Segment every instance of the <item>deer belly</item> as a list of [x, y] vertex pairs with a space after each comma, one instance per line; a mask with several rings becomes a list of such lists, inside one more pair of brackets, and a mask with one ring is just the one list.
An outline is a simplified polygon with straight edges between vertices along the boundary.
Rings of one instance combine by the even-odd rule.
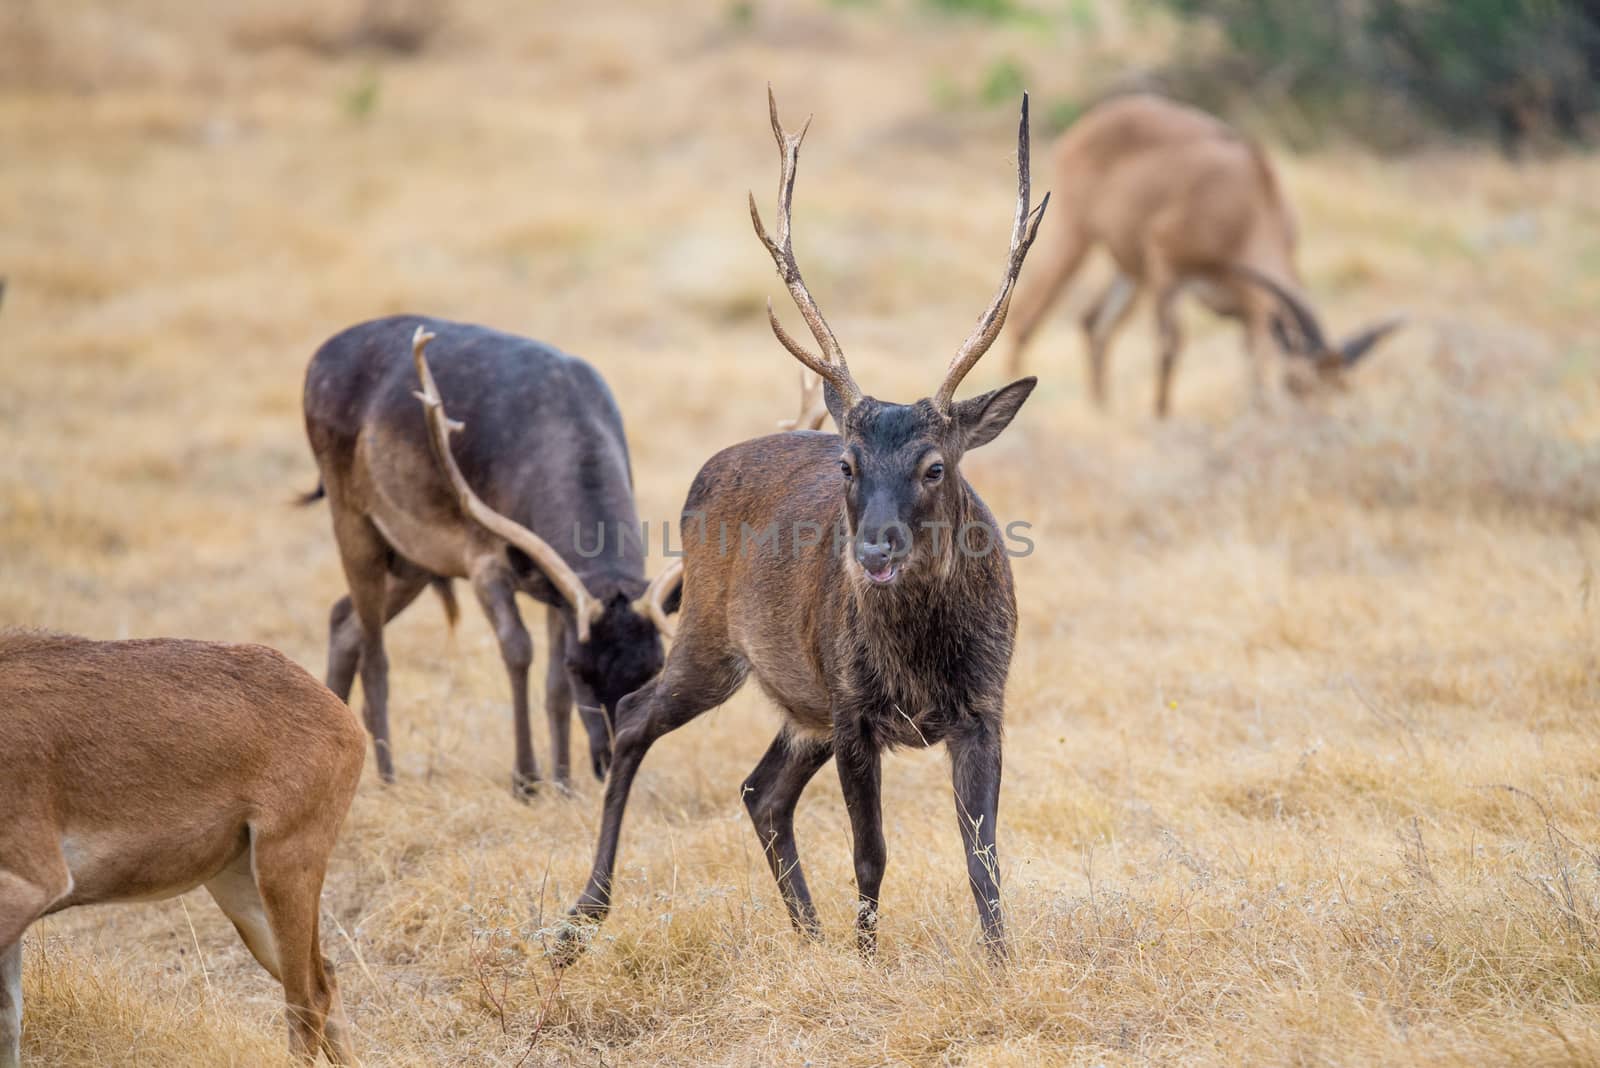
[[247, 845], [243, 828], [214, 829], [194, 827], [183, 822], [150, 820], [136, 827], [116, 828], [70, 829], [60, 838], [60, 848], [71, 877], [71, 890], [50, 909], [54, 911], [74, 906], [119, 901], [157, 900], [181, 894], [209, 880]]
[[1223, 316], [1238, 316], [1241, 310], [1235, 294], [1231, 289], [1206, 278], [1194, 277], [1185, 281], [1183, 288], [1214, 313]]

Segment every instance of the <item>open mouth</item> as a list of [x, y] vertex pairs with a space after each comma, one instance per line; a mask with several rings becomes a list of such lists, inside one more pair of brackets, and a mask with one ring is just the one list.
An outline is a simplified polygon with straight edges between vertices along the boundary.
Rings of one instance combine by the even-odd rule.
[[897, 578], [900, 568], [897, 562], [889, 561], [880, 570], [874, 570], [862, 565], [863, 572], [873, 584], [886, 585], [891, 583]]

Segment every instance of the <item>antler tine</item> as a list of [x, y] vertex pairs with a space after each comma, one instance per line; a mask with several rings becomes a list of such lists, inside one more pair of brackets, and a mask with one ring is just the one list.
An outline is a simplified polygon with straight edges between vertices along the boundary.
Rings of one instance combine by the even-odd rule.
[[1018, 196], [1006, 268], [998, 290], [976, 325], [954, 357], [934, 398], [934, 404], [941, 411], [948, 412], [956, 389], [967, 374], [988, 350], [998, 336], [1008, 314], [1010, 300], [1025, 257], [1035, 238], [1050, 198], [1047, 192], [1037, 208], [1030, 212], [1031, 183], [1030, 176], [1029, 97], [1023, 93], [1017, 147]]
[[450, 449], [450, 434], [463, 428], [463, 424], [448, 417], [425, 355], [425, 347], [436, 336], [419, 325], [412, 339], [413, 357], [422, 389], [413, 393], [423, 406], [434, 452], [464, 514], [526, 554], [574, 609], [579, 641], [588, 641], [590, 625], [601, 614], [602, 604], [590, 596], [581, 579], [552, 547], [529, 529], [488, 507], [468, 485]]
[[780, 428], [786, 430], [819, 430], [828, 414], [825, 404], [825, 394], [823, 380], [816, 374], [803, 366], [800, 370], [800, 407], [796, 418], [779, 421]]
[[849, 371], [842, 349], [805, 285], [793, 253], [791, 227], [793, 190], [797, 169], [799, 148], [810, 125], [809, 118], [798, 135], [790, 135], [784, 130], [778, 117], [775, 97], [769, 84], [768, 90], [770, 119], [781, 157], [776, 240], [763, 225], [753, 192], [749, 196], [749, 209], [756, 233], [772, 257], [778, 272], [822, 352], [820, 357], [801, 345], [781, 327], [769, 299], [768, 306], [769, 321], [778, 340], [801, 363], [833, 385], [848, 409], [858, 402], [862, 395]]
[[672, 590], [681, 584], [684, 573], [684, 564], [682, 558], [675, 559], [650, 582], [645, 592], [635, 603], [636, 610], [641, 609], [650, 617], [660, 635], [669, 639], [675, 637], [675, 626], [666, 612], [665, 603]]

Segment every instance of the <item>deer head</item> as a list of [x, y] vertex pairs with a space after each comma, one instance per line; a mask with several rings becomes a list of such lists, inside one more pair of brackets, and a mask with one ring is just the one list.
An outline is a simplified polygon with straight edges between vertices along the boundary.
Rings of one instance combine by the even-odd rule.
[[611, 726], [606, 717], [627, 694], [657, 674], [663, 661], [660, 636], [671, 637], [672, 632], [665, 601], [682, 578], [681, 562], [675, 561], [632, 600], [620, 594], [603, 601], [592, 596], [583, 581], [554, 548], [529, 529], [489, 507], [469, 486], [450, 448], [449, 437], [464, 425], [448, 417], [425, 354], [426, 346], [435, 336], [419, 325], [413, 337], [413, 357], [421, 387], [414, 395], [422, 402], [435, 455], [463, 513], [525, 555], [559, 593], [572, 611], [578, 642], [568, 650], [566, 666], [571, 677], [593, 697], [593, 702], [580, 699], [578, 705], [590, 742], [591, 758], [597, 777], [602, 777], [609, 761]]
[[1337, 345], [1331, 344], [1310, 304], [1292, 289], [1265, 273], [1243, 264], [1234, 264], [1231, 269], [1242, 279], [1267, 291], [1278, 301], [1284, 313], [1273, 318], [1272, 327], [1275, 340], [1288, 359], [1283, 377], [1287, 388], [1294, 395], [1307, 396], [1324, 391], [1348, 389], [1348, 373], [1381, 342], [1405, 323], [1402, 317], [1394, 317], [1365, 328]]
[[[845, 518], [853, 546], [849, 568], [870, 586], [887, 586], [939, 559], [948, 561], [965, 519], [965, 492], [958, 465], [966, 452], [993, 440], [1008, 425], [1037, 382], [1029, 376], [997, 390], [958, 402], [953, 397], [962, 380], [991, 346], [1003, 326], [1020, 269], [1048, 204], [1048, 193], [1036, 208], [1030, 208], [1028, 97], [1023, 97], [1017, 149], [1019, 188], [1008, 254], [1000, 286], [975, 327], [957, 352], [935, 394], [910, 404], [895, 404], [864, 395], [851, 374], [844, 353], [809, 292], [793, 255], [791, 226], [792, 202], [799, 148], [810, 122], [795, 136], [783, 130], [769, 86], [769, 114], [781, 161], [776, 237], [763, 224], [752, 193], [748, 202], [754, 227], [822, 353], [813, 353], [785, 331], [768, 299], [769, 323], [779, 342], [822, 384], [823, 400], [840, 433], [839, 471]], [[803, 396], [801, 422], [808, 417], [810, 402]]]

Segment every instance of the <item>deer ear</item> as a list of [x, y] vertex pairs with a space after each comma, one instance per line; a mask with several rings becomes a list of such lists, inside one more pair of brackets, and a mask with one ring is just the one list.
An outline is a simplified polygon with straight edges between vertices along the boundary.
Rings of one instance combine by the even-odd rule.
[[1037, 384], [1037, 377], [1028, 376], [999, 389], [957, 402], [953, 406], [953, 416], [962, 437], [962, 450], [973, 449], [989, 443], [1005, 430]]

